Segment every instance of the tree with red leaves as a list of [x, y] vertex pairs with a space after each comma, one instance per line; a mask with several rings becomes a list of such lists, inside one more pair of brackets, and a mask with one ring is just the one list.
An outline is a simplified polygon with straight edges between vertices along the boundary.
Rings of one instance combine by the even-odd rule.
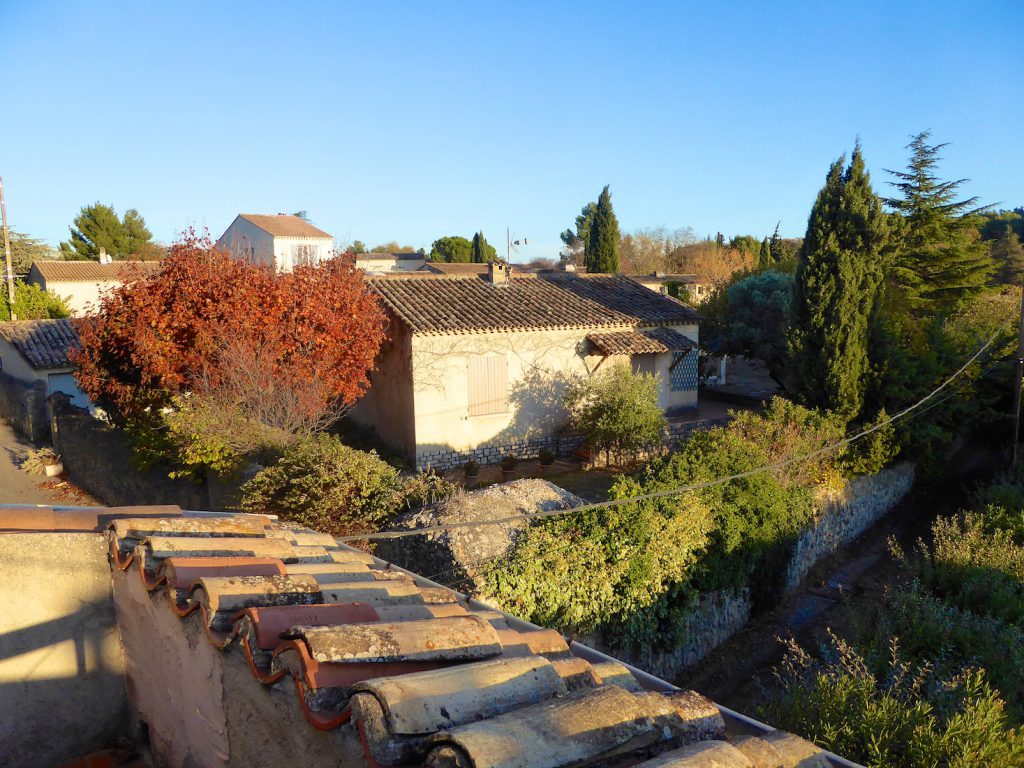
[[149, 276], [136, 275], [101, 299], [100, 313], [76, 322], [82, 346], [74, 359], [79, 387], [117, 423], [132, 432], [145, 456], [148, 443], [150, 457], [174, 457], [177, 462], [193, 468], [203, 465], [221, 469], [234, 468], [242, 455], [257, 452], [262, 444], [277, 448], [304, 434], [321, 432], [356, 402], [368, 385], [368, 374], [384, 334], [384, 313], [349, 257], [338, 257], [315, 267], [303, 266], [283, 275], [216, 250], [208, 236], [199, 237], [191, 231], [171, 247], [159, 273]]

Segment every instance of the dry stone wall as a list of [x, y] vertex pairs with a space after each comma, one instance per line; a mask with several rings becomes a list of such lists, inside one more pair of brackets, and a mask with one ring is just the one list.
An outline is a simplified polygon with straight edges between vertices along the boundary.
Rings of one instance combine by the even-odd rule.
[[39, 442], [49, 437], [49, 424], [46, 401], [46, 385], [41, 381], [28, 383], [4, 373], [0, 373], [0, 416], [19, 432], [34, 442]]

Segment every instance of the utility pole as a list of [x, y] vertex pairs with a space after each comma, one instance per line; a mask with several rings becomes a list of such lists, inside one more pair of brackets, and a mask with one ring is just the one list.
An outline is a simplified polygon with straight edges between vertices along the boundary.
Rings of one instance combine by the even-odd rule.
[[1014, 384], [1014, 427], [1012, 453], [1013, 461], [1012, 467], [1015, 471], [1017, 465], [1020, 425], [1020, 414], [1022, 379], [1024, 375], [1024, 288], [1022, 288], [1021, 311], [1018, 338], [1017, 359], [1016, 357]]
[[15, 302], [15, 289], [13, 275], [13, 270], [10, 245], [2, 177], [0, 177], [0, 216], [2, 218], [3, 241], [5, 257], [6, 280], [10, 311], [11, 320], [18, 320], [14, 310]]

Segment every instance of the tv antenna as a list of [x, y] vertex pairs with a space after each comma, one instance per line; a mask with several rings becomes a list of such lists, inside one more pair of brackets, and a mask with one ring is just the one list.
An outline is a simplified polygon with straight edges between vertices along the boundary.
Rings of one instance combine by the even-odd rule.
[[516, 239], [510, 232], [510, 230], [507, 226], [506, 231], [506, 263], [511, 263], [511, 254], [519, 255], [519, 245], [525, 246], [529, 244], [526, 238]]

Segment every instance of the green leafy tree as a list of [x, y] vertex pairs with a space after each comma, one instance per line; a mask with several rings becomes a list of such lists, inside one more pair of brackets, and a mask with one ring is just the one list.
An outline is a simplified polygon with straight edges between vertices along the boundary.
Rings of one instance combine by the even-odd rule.
[[477, 232], [474, 236], [472, 242], [472, 261], [475, 263], [487, 263], [497, 259], [497, 253], [495, 248], [488, 243], [481, 232]]
[[771, 270], [747, 276], [728, 287], [725, 292], [726, 306], [725, 318], [721, 324], [721, 349], [723, 353], [740, 355], [764, 361], [772, 378], [782, 385], [788, 357], [786, 331], [791, 317], [793, 276]]
[[50, 259], [54, 258], [54, 249], [40, 239], [9, 229], [9, 238], [11, 253], [12, 268], [15, 275], [26, 275], [35, 261]]
[[937, 175], [940, 152], [947, 144], [929, 145], [930, 132], [924, 131], [913, 138], [907, 148], [912, 152], [906, 171], [887, 171], [897, 179], [891, 183], [901, 195], [884, 201], [904, 218], [894, 262], [893, 277], [909, 308], [922, 317], [953, 309], [965, 299], [985, 287], [994, 269], [987, 247], [978, 237], [979, 215], [987, 208], [977, 206], [977, 197], [957, 200], [957, 190], [967, 180], [943, 181]]
[[631, 458], [639, 451], [659, 444], [666, 420], [659, 403], [659, 378], [648, 374], [634, 374], [626, 364], [619, 364], [606, 371], [571, 385], [566, 396], [566, 405], [572, 416], [573, 423], [585, 434], [590, 445], [597, 451], [604, 451], [609, 462], [613, 453], [618, 457]]
[[590, 202], [583, 206], [580, 213], [575, 220], [575, 229], [567, 229], [561, 233], [560, 237], [566, 248], [562, 255], [564, 260], [570, 261], [582, 267], [584, 253], [586, 252], [590, 237], [591, 229], [596, 208], [596, 203]]
[[437, 262], [462, 263], [471, 263], [473, 254], [471, 241], [461, 236], [445, 236], [434, 241], [429, 255], [431, 260]]
[[372, 253], [412, 253], [416, 252], [416, 248], [410, 245], [403, 245], [395, 241], [391, 241], [375, 246], [369, 251]]
[[[14, 313], [19, 320], [65, 318], [71, 315], [65, 299], [34, 284], [26, 283], [20, 280], [15, 280], [15, 289]], [[11, 308], [5, 285], [0, 300], [0, 320], [7, 321], [11, 319]]]
[[350, 247], [349, 251], [354, 254], [364, 254], [367, 252], [367, 248], [363, 242], [359, 240], [354, 240]]
[[889, 226], [879, 198], [874, 195], [859, 144], [855, 147], [849, 167], [844, 170], [845, 156], [833, 163], [811, 212], [803, 248], [796, 270], [792, 319], [788, 334], [791, 364], [788, 373], [789, 391], [806, 404], [839, 411], [852, 419], [860, 414], [864, 401], [870, 367], [868, 351], [869, 326], [883, 282], [885, 253], [889, 240]]
[[618, 222], [613, 210], [609, 188], [606, 184], [600, 195], [594, 211], [589, 240], [586, 242], [585, 261], [587, 271], [593, 273], [617, 273], [619, 269], [619, 250], [620, 234]]
[[126, 259], [132, 257], [159, 258], [159, 247], [152, 243], [152, 236], [142, 216], [133, 208], [126, 211], [124, 218], [120, 219], [113, 207], [98, 203], [83, 207], [70, 228], [71, 237], [60, 245], [60, 250], [64, 258], [74, 260], [98, 259], [102, 247], [113, 259]]
[[998, 279], [1000, 283], [1007, 284], [1020, 285], [1024, 279], [1024, 253], [1018, 236], [1011, 222], [1006, 222], [1002, 236], [991, 244], [991, 256], [998, 270]]

